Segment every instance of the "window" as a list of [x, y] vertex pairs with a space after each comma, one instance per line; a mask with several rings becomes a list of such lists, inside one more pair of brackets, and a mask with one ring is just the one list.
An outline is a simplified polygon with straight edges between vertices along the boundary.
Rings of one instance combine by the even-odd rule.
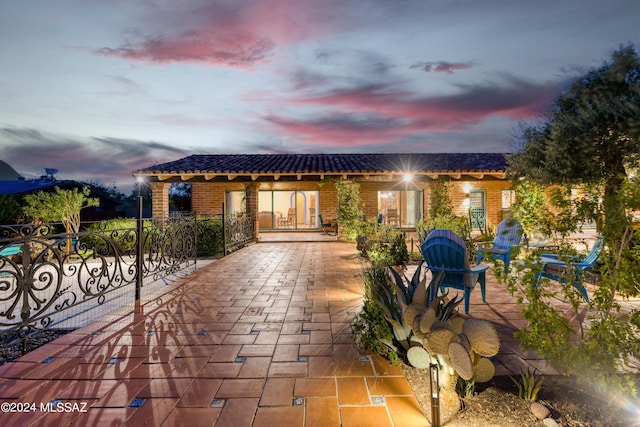
[[409, 191], [382, 191], [378, 192], [378, 213], [382, 215], [383, 223], [401, 228], [412, 228], [416, 226], [417, 221], [421, 219], [423, 215], [423, 192], [420, 190], [413, 190]]
[[288, 230], [318, 228], [317, 213], [318, 215], [319, 191], [304, 191], [294, 190], [292, 191], [259, 191], [258, 196], [258, 215], [259, 229], [283, 229]]
[[502, 192], [502, 209], [510, 209], [512, 204], [515, 200], [515, 191], [510, 189], [503, 189]]
[[246, 212], [246, 191], [227, 191], [225, 199], [225, 209], [228, 214], [237, 214]]

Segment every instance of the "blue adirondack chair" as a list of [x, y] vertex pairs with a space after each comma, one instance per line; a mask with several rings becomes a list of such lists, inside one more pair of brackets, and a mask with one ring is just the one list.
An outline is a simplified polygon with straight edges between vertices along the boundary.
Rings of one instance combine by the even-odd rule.
[[501, 260], [505, 266], [505, 272], [508, 273], [512, 255], [517, 255], [520, 243], [523, 233], [523, 229], [519, 221], [512, 219], [506, 219], [498, 224], [494, 240], [491, 242], [479, 242], [478, 247], [477, 264], [480, 264], [483, 259], [489, 255], [495, 260]]
[[573, 281], [572, 285], [580, 292], [586, 302], [589, 301], [587, 290], [582, 283], [583, 279], [584, 273], [593, 267], [598, 260], [601, 253], [604, 247], [604, 241], [602, 236], [598, 236], [595, 241], [593, 246], [588, 254], [583, 258], [577, 258], [569, 261], [569, 265], [560, 259], [557, 254], [542, 254], [539, 261], [543, 267], [537, 278], [538, 284], [542, 276], [562, 283], [566, 283], [568, 274], [567, 269], [570, 265], [573, 269]]
[[[469, 262], [465, 242], [456, 234], [449, 230], [433, 230], [421, 245], [421, 252], [434, 278], [441, 272], [445, 272], [439, 287], [442, 293], [446, 287], [464, 291], [465, 314], [469, 312], [470, 295], [476, 284], [480, 283], [482, 300], [486, 303], [485, 273], [489, 266], [484, 264], [471, 267]], [[438, 291], [437, 287], [431, 286], [431, 299], [435, 298]]]

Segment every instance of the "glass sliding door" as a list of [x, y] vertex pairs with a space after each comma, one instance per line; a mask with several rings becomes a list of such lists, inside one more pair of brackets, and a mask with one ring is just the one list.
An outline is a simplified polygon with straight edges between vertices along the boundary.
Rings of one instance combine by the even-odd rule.
[[414, 228], [423, 215], [423, 192], [420, 190], [413, 190], [409, 191], [382, 191], [378, 192], [378, 213], [382, 215], [382, 223], [400, 228]]
[[317, 217], [319, 198], [319, 191], [313, 191], [289, 190], [291, 191], [259, 191], [258, 198], [259, 224], [260, 229], [292, 230], [309, 229], [316, 229], [318, 224]]

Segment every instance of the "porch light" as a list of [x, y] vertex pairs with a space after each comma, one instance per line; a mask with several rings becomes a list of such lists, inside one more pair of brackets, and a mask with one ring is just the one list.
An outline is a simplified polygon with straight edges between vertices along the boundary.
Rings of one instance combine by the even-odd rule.
[[410, 173], [405, 173], [403, 176], [403, 181], [406, 183], [408, 183], [412, 181], [413, 179], [413, 175]]

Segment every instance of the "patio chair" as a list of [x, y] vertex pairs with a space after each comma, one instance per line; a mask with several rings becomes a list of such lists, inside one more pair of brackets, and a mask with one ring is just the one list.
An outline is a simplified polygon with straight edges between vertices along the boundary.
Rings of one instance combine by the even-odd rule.
[[[590, 302], [587, 291], [583, 284], [583, 279], [584, 273], [591, 269], [598, 260], [601, 253], [604, 247], [604, 241], [602, 236], [598, 236], [595, 241], [589, 253], [583, 258], [575, 258], [568, 260], [569, 263], [562, 261], [557, 254], [542, 254], [539, 260], [541, 264], [541, 271], [537, 277], [537, 285], [542, 277], [545, 277], [562, 283], [566, 283], [568, 279], [573, 278], [572, 286], [578, 290], [586, 302]], [[568, 271], [570, 267], [574, 270], [572, 272]]]
[[389, 208], [387, 211], [386, 220], [388, 225], [399, 226], [399, 218], [397, 209], [393, 208]]
[[479, 264], [483, 259], [489, 255], [495, 260], [499, 260], [503, 262], [505, 266], [505, 273], [508, 273], [510, 264], [511, 256], [517, 254], [523, 233], [523, 229], [519, 221], [512, 219], [506, 219], [499, 223], [494, 240], [491, 242], [479, 242], [478, 247], [477, 264]]
[[318, 214], [318, 217], [322, 233], [325, 234], [333, 235], [337, 234], [337, 227], [338, 227], [336, 222], [326, 221], [323, 218], [322, 214]]
[[[433, 278], [437, 277], [440, 272], [445, 272], [439, 287], [441, 292], [444, 292], [446, 287], [462, 290], [464, 294], [465, 313], [469, 313], [470, 296], [471, 292], [475, 287], [476, 283], [480, 283], [482, 301], [486, 303], [486, 291], [485, 286], [486, 280], [485, 273], [489, 266], [483, 263], [471, 268], [468, 258], [467, 249], [463, 240], [456, 234], [449, 230], [433, 230], [421, 245], [421, 251]], [[435, 298], [438, 291], [437, 287], [431, 286], [431, 299]]]

